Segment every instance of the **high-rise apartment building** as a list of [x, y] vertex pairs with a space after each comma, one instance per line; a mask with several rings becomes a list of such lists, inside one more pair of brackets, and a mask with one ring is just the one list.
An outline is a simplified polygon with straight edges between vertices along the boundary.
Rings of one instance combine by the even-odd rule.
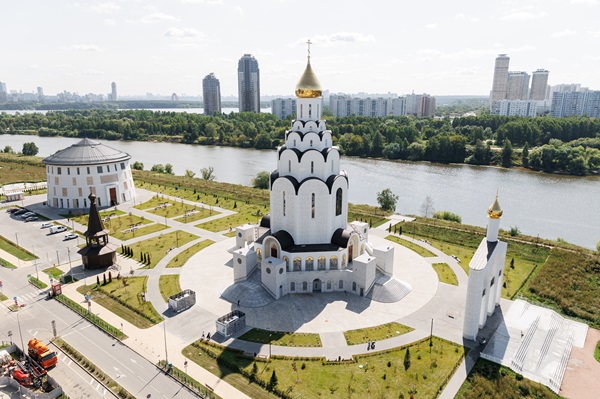
[[589, 117], [600, 118], [600, 91], [582, 91], [580, 92], [554, 92], [552, 100], [551, 112], [551, 116], [556, 117], [581, 116], [586, 115]]
[[115, 82], [112, 82], [111, 85], [111, 101], [117, 101], [117, 86]]
[[493, 79], [493, 83], [491, 92], [490, 97], [490, 103], [497, 101], [506, 99], [508, 78], [508, 71], [510, 58], [505, 54], [499, 54], [495, 61], [494, 74]]
[[542, 101], [546, 99], [547, 88], [548, 84], [549, 71], [544, 69], [539, 69], [533, 72], [531, 82], [531, 87], [529, 95], [530, 100]]
[[417, 112], [417, 117], [432, 117], [435, 112], [435, 106], [436, 102], [435, 98], [427, 94], [423, 94], [419, 100]]
[[536, 117], [538, 108], [538, 102], [534, 100], [500, 100], [499, 103], [499, 110], [498, 115], [511, 116], [521, 116]]
[[288, 115], [293, 115], [296, 110], [296, 98], [276, 98], [278, 99], [273, 99], [271, 103], [272, 107], [272, 114], [276, 115], [280, 119], [285, 119]]
[[213, 115], [221, 113], [221, 101], [220, 84], [219, 80], [215, 77], [214, 73], [211, 73], [202, 80], [203, 92], [204, 115]]
[[251, 54], [245, 54], [239, 61], [238, 66], [238, 82], [239, 104], [239, 112], [251, 112], [260, 113], [260, 76], [258, 62]]
[[525, 72], [515, 72], [509, 71], [508, 74], [506, 96], [506, 100], [524, 100], [528, 99], [529, 88], [529, 84], [530, 76]]
[[6, 102], [8, 99], [8, 95], [6, 85], [6, 83], [2, 82], [0, 82], [0, 102]]

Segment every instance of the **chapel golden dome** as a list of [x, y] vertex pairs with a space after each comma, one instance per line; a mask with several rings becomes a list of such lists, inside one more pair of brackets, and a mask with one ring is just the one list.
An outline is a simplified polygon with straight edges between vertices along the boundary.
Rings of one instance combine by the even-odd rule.
[[295, 94], [299, 98], [314, 98], [321, 97], [322, 93], [322, 89], [319, 81], [311, 66], [309, 57], [307, 65], [301, 77], [296, 86]]
[[493, 203], [488, 209], [488, 216], [493, 219], [498, 219], [502, 217], [503, 212], [498, 201], [498, 197], [497, 195]]

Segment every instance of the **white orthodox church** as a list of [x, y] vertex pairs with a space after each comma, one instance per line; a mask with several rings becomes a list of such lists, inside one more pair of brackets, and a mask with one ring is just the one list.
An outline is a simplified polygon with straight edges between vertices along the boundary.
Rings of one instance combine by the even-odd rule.
[[482, 240], [469, 265], [469, 270], [466, 303], [464, 316], [463, 337], [470, 340], [476, 340], [479, 329], [484, 327], [488, 317], [493, 315], [495, 308], [499, 305], [502, 289], [507, 248], [507, 243], [498, 240], [499, 224], [503, 213], [497, 197], [488, 210], [488, 223], [486, 237]]
[[[346, 291], [366, 297], [380, 279], [392, 280], [394, 251], [392, 247], [372, 248], [368, 241], [369, 227], [367, 223], [356, 221], [348, 224], [348, 200], [349, 180], [346, 172], [340, 169], [340, 153], [338, 147], [332, 145], [332, 135], [321, 118], [322, 110], [321, 86], [311, 66], [309, 53], [307, 66], [296, 87], [296, 119], [285, 135], [285, 142], [277, 151], [277, 169], [270, 175], [270, 214], [264, 216], [259, 225], [244, 225], [236, 228], [236, 245], [228, 250], [233, 256], [234, 282], [239, 283], [245, 281], [259, 268], [260, 284], [275, 300], [293, 293]], [[233, 301], [235, 296], [226, 290], [222, 297]], [[405, 293], [410, 292], [410, 287], [405, 287]]]

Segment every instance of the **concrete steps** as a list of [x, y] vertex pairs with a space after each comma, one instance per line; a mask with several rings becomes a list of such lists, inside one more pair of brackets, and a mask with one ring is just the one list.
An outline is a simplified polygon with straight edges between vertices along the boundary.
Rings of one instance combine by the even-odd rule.
[[391, 303], [398, 302], [412, 291], [412, 287], [407, 283], [385, 275], [378, 273], [378, 277], [367, 297], [368, 298], [374, 301], [384, 303]]

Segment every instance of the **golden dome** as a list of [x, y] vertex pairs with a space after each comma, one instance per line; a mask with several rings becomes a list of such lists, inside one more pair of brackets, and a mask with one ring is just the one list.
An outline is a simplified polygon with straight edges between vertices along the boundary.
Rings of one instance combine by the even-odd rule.
[[503, 211], [500, 206], [498, 201], [498, 197], [497, 195], [493, 203], [488, 209], [488, 217], [494, 219], [498, 219], [502, 217]]
[[310, 57], [309, 59], [306, 68], [300, 79], [297, 83], [295, 93], [298, 98], [314, 98], [321, 97], [322, 91], [320, 83], [310, 64]]

